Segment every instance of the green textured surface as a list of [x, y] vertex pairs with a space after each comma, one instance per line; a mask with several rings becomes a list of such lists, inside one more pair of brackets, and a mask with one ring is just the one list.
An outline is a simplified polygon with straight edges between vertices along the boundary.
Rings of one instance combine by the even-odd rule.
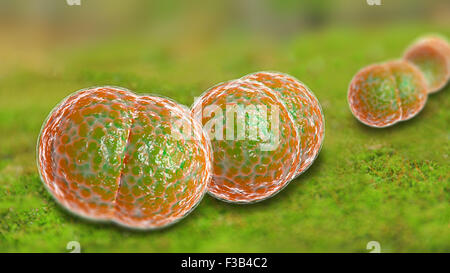
[[[440, 32], [450, 38], [449, 28], [421, 25], [397, 26], [358, 30], [332, 29], [321, 33], [301, 35], [291, 40], [269, 41], [252, 40], [243, 35], [226, 33], [219, 39], [192, 41], [189, 45], [179, 46], [150, 37], [132, 36], [98, 43], [94, 46], [70, 47], [53, 51], [45, 60], [34, 65], [14, 67], [0, 80], [0, 251], [66, 252], [67, 241], [79, 241], [83, 252], [114, 251], [160, 252], [259, 251], [339, 251], [366, 252], [367, 241], [380, 241], [382, 251], [450, 251], [450, 232], [449, 137], [450, 111], [449, 86], [430, 97], [423, 111], [413, 119], [385, 129], [370, 128], [359, 123], [352, 115], [347, 104], [347, 87], [352, 76], [361, 68], [371, 63], [399, 57], [410, 43], [424, 32]], [[42, 123], [49, 112], [61, 99], [75, 90], [95, 85], [118, 85], [139, 92], [161, 93], [189, 106], [195, 97], [214, 84], [261, 70], [278, 70], [295, 76], [310, 87], [322, 105], [326, 122], [326, 134], [323, 149], [312, 167], [274, 198], [249, 206], [231, 205], [206, 196], [197, 209], [183, 221], [167, 229], [154, 232], [134, 232], [111, 225], [90, 223], [68, 214], [56, 204], [40, 182], [35, 165], [35, 144]]]

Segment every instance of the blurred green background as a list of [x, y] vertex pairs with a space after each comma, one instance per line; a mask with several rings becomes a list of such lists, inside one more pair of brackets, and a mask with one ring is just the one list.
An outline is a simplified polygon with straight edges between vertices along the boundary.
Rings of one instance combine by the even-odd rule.
[[[63, 0], [0, 0], [0, 252], [67, 252], [66, 243], [79, 240], [83, 252], [315, 252], [368, 252], [365, 245], [370, 241], [379, 241], [383, 252], [450, 252], [450, 186], [449, 155], [450, 123], [448, 85], [440, 92], [430, 96], [425, 109], [415, 118], [386, 129], [373, 129], [360, 124], [350, 113], [346, 100], [347, 86], [352, 76], [362, 67], [371, 63], [400, 57], [406, 46], [420, 36], [431, 32], [450, 37], [450, 1], [381, 0], [382, 6], [371, 6], [364, 0], [315, 1], [281, 0], [226, 0], [155, 1], [81, 0], [81, 6], [70, 6]], [[93, 224], [68, 214], [57, 205], [40, 182], [35, 163], [35, 146], [41, 125], [52, 108], [67, 95], [82, 88], [100, 85], [117, 85], [142, 93], [155, 93], [167, 96], [187, 105], [210, 86], [259, 70], [276, 70], [293, 75], [310, 86], [322, 105], [326, 120], [326, 137], [321, 154], [311, 168], [274, 198], [249, 206], [227, 204], [206, 196], [197, 209], [181, 222], [167, 229], [149, 232], [135, 232], [107, 224]]]

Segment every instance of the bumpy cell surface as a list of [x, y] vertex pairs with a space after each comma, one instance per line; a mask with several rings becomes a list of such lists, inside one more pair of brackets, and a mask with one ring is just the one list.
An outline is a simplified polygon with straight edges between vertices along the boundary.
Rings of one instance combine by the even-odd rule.
[[[79, 91], [68, 97], [53, 110], [43, 125], [38, 142], [38, 165], [42, 180], [50, 192], [59, 203], [71, 212], [90, 219], [112, 221], [128, 227], [144, 229], [160, 228], [175, 222], [189, 213], [199, 202], [206, 191], [211, 175], [211, 152], [209, 143], [198, 122], [194, 121], [189, 112], [174, 102], [164, 98], [149, 96], [138, 96], [131, 92], [120, 88], [110, 87], [101, 87]], [[183, 128], [191, 128], [190, 134]]]
[[399, 60], [379, 64], [371, 65], [361, 70], [355, 75], [350, 83], [348, 93], [348, 100], [350, 108], [354, 116], [364, 124], [375, 127], [384, 127], [392, 125], [397, 122], [409, 119], [416, 115], [425, 105], [427, 98], [428, 89], [423, 75], [415, 65], [403, 60]]
[[421, 70], [425, 77], [427, 84], [430, 93], [436, 92], [443, 88], [447, 83], [450, 77], [450, 45], [445, 39], [438, 37], [432, 36], [430, 37], [422, 38], [407, 49], [404, 55], [404, 59], [413, 63]]
[[243, 79], [248, 79], [255, 80], [262, 83], [273, 90], [284, 103], [292, 116], [300, 137], [301, 147], [301, 156], [300, 165], [295, 176], [299, 175], [303, 172], [311, 165], [319, 153], [322, 145], [325, 132], [325, 122], [321, 107], [317, 99], [308, 87], [292, 76], [277, 72], [257, 72], [243, 77]]
[[201, 121], [210, 137], [214, 156], [213, 171], [213, 178], [209, 187], [209, 193], [219, 199], [231, 202], [244, 203], [256, 202], [274, 195], [287, 185], [297, 172], [301, 156], [300, 138], [293, 119], [291, 115], [284, 104], [272, 90], [260, 82], [248, 79], [240, 79], [217, 85], [206, 92], [194, 103], [192, 110], [197, 119]]

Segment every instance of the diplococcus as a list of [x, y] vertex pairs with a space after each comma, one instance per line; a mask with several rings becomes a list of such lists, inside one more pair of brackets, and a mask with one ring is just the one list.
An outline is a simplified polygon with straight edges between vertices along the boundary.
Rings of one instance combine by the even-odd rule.
[[348, 91], [348, 102], [352, 113], [358, 120], [367, 125], [374, 127], [386, 127], [401, 121], [409, 119], [415, 116], [425, 105], [427, 98], [428, 90], [425, 78], [419, 69], [414, 65], [404, 60], [396, 60], [378, 64], [370, 65], [360, 70], [353, 78], [350, 83]]
[[[153, 96], [139, 96], [125, 89], [114, 87], [99, 87], [79, 91], [68, 97], [55, 107], [43, 125], [38, 141], [37, 158], [40, 175], [46, 187], [53, 196], [64, 208], [80, 216], [95, 220], [112, 221], [124, 226], [141, 229], [150, 229], [163, 227], [182, 219], [199, 203], [207, 189], [212, 170], [210, 145], [199, 123], [195, 121], [187, 110], [169, 99]], [[187, 138], [183, 128], [191, 128], [192, 137]], [[180, 123], [184, 126], [175, 126], [176, 122]]]
[[317, 100], [307, 87], [290, 76], [275, 72], [258, 72], [239, 79], [217, 85], [206, 91], [193, 105], [192, 112], [210, 135], [214, 157], [213, 168], [213, 177], [208, 190], [212, 196], [225, 201], [239, 203], [251, 203], [266, 199], [276, 194], [311, 164], [319, 152], [324, 132], [323, 117], [322, 112]]

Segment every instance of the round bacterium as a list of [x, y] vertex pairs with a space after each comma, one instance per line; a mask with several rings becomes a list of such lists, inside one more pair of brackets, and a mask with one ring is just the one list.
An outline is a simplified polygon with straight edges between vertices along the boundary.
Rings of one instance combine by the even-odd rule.
[[409, 119], [419, 113], [426, 103], [428, 90], [424, 76], [416, 66], [404, 60], [397, 60], [379, 64], [371, 65], [360, 70], [353, 78], [350, 83], [348, 93], [348, 103], [353, 114], [358, 120], [367, 125], [374, 127], [386, 127], [401, 121]]
[[437, 36], [430, 36], [418, 40], [407, 49], [404, 55], [404, 59], [416, 65], [423, 73], [427, 84], [429, 93], [433, 93], [442, 89], [447, 83], [450, 78], [450, 45], [445, 39]]
[[276, 93], [278, 97], [285, 105], [293, 118], [296, 129], [299, 133], [301, 145], [301, 157], [296, 175], [298, 176], [310, 167], [320, 152], [325, 134], [325, 121], [320, 103], [311, 90], [306, 85], [290, 75], [278, 72], [257, 72], [243, 77], [243, 79], [248, 79], [255, 80], [262, 83]]

